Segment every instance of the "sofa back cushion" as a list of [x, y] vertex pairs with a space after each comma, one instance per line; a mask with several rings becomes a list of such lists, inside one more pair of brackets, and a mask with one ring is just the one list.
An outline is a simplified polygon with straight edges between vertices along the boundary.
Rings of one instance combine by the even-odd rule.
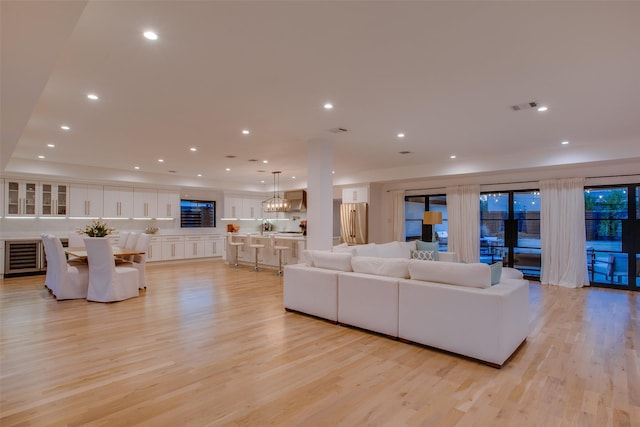
[[406, 258], [404, 248], [401, 242], [394, 241], [386, 243], [376, 245], [377, 251], [377, 256], [384, 258]]
[[359, 256], [369, 256], [373, 257], [378, 256], [377, 245], [374, 243], [370, 243], [368, 244], [360, 245], [356, 245], [354, 248], [354, 255]]
[[481, 263], [473, 263], [467, 264], [446, 262], [442, 261], [437, 262], [423, 261], [413, 259], [409, 261], [409, 271], [411, 279], [462, 286], [481, 288], [489, 288], [491, 285], [491, 270], [489, 265]]
[[351, 260], [352, 268], [354, 272], [378, 275], [383, 276], [399, 278], [409, 278], [409, 272], [408, 268], [409, 260], [401, 258], [386, 258], [374, 257], [354, 256]]
[[342, 252], [335, 252], [316, 250], [311, 252], [310, 250], [313, 261], [313, 266], [320, 268], [342, 271], [352, 271], [351, 260], [352, 256], [350, 253]]

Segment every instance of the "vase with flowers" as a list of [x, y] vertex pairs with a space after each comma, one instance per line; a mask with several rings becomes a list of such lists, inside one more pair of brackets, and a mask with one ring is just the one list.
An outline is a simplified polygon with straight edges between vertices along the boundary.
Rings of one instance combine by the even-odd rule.
[[104, 222], [98, 220], [94, 220], [91, 224], [86, 225], [84, 229], [77, 228], [78, 234], [84, 234], [90, 237], [105, 237], [113, 233], [115, 229], [110, 227]]
[[306, 236], [307, 234], [307, 221], [305, 220], [301, 220], [299, 226], [302, 231], [303, 235]]

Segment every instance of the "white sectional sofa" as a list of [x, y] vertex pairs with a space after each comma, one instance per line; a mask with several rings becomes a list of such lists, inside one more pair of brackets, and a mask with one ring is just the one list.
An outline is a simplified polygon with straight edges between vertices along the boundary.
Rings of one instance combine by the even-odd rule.
[[301, 312], [342, 324], [354, 326], [404, 340], [433, 347], [479, 360], [496, 367], [502, 366], [527, 337], [529, 330], [529, 285], [518, 270], [502, 268], [500, 280], [495, 277], [492, 286], [491, 266], [479, 263], [467, 264], [455, 262], [455, 254], [441, 252], [438, 257], [447, 261], [425, 261], [409, 258], [414, 242], [391, 242], [375, 246], [351, 247], [344, 252], [322, 251], [307, 251], [305, 264], [287, 265], [284, 271], [284, 305], [287, 310]]

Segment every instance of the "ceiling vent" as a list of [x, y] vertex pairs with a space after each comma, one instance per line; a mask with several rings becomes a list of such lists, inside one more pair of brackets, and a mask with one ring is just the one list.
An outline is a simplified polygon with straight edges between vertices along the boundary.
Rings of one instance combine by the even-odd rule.
[[333, 128], [329, 130], [331, 132], [337, 134], [345, 133], [349, 131], [345, 128], [339, 127], [335, 128]]
[[398, 153], [404, 155], [408, 154], [411, 154], [411, 152], [409, 151], [401, 151]]
[[517, 111], [535, 108], [539, 105], [536, 101], [532, 101], [530, 102], [524, 103], [516, 105], [514, 105], [510, 107], [513, 111]]

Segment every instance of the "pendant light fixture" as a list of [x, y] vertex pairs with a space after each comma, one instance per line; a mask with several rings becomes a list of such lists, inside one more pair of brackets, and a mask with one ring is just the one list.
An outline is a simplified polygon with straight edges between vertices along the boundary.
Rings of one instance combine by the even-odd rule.
[[[291, 203], [287, 198], [280, 197], [279, 192], [279, 177], [281, 170], [272, 172], [274, 178], [274, 184], [273, 197], [270, 198], [262, 202], [263, 212], [289, 212], [291, 208]], [[277, 184], [275, 183], [277, 178]]]

